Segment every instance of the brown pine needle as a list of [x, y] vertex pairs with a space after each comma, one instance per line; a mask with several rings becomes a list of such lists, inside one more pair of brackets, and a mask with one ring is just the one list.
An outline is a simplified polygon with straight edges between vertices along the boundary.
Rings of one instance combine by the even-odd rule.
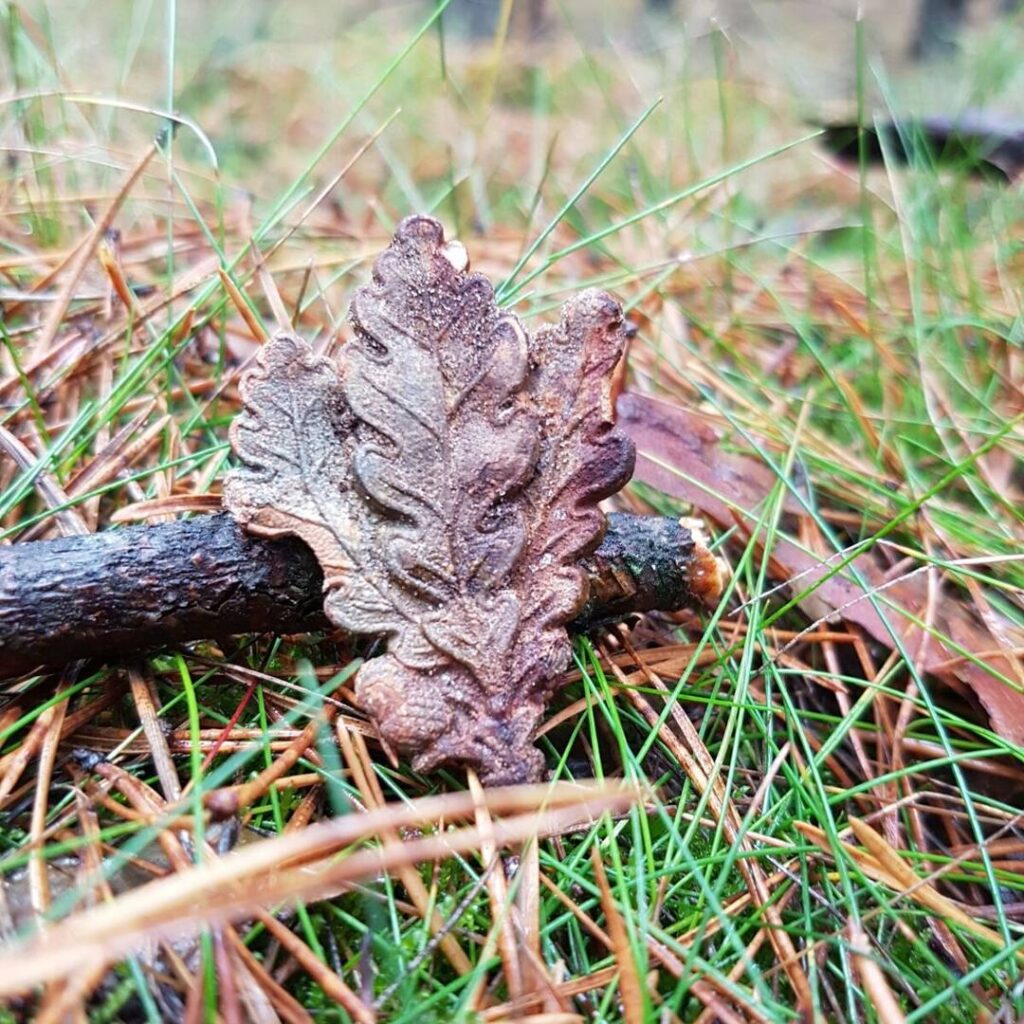
[[272, 784], [285, 775], [299, 760], [314, 743], [321, 729], [329, 727], [337, 712], [337, 705], [325, 703], [321, 712], [313, 717], [298, 736], [293, 739], [282, 753], [254, 779], [242, 785], [212, 791], [204, 795], [204, 804], [216, 818], [227, 818], [233, 816], [263, 796]]
[[[929, 883], [919, 878], [913, 870], [885, 840], [881, 835], [865, 822], [851, 817], [849, 824], [855, 836], [875, 859], [880, 867], [894, 883], [893, 888], [911, 897], [928, 909], [1000, 949], [1006, 948], [1003, 937], [988, 927], [977, 922], [951, 901], [942, 895]], [[1017, 950], [1017, 958], [1024, 964], [1024, 951]]]
[[[389, 848], [360, 850], [339, 861], [323, 858], [386, 829], [398, 829], [441, 818], [450, 821], [474, 817], [480, 805], [469, 793], [453, 793], [373, 810], [361, 815], [319, 822], [300, 831], [240, 848], [217, 860], [189, 867], [126, 893], [109, 903], [88, 909], [58, 924], [43, 937], [10, 949], [0, 959], [0, 996], [8, 996], [123, 955], [148, 937], [180, 935], [204, 924], [240, 920], [263, 907], [290, 900], [323, 898], [355, 880], [404, 865], [442, 859], [481, 848], [483, 838], [477, 826], [431, 835]], [[493, 823], [494, 846], [523, 842], [532, 836], [558, 833], [581, 822], [592, 822], [602, 811], [623, 809], [636, 799], [637, 791], [624, 787], [538, 786], [497, 789], [483, 794], [487, 812], [514, 815]]]
[[339, 976], [329, 969], [302, 940], [264, 909], [256, 910], [256, 917], [289, 954], [293, 956], [314, 981], [321, 986], [327, 995], [341, 1005], [358, 1024], [374, 1024], [376, 1017], [374, 1013]]
[[[441, 916], [435, 907], [418, 871], [408, 866], [400, 866], [395, 872], [405, 887], [421, 918], [427, 921], [432, 936], [439, 941], [439, 948], [459, 975], [466, 975], [473, 969], [471, 961], [454, 936], [450, 934]], [[368, 809], [381, 809], [385, 804], [363, 736], [358, 732], [350, 729], [343, 719], [336, 722], [335, 731], [343, 758]], [[400, 845], [399, 835], [393, 830], [387, 829], [379, 834], [382, 844], [393, 846]]]
[[73, 681], [76, 673], [72, 671], [64, 673], [42, 737], [37, 767], [36, 787], [30, 827], [31, 857], [29, 863], [29, 875], [31, 902], [39, 927], [45, 927], [45, 916], [50, 908], [50, 892], [46, 865], [42, 847], [50, 796], [50, 786], [58, 749], [60, 735], [67, 709], [68, 698], [63, 695]]
[[182, 787], [167, 741], [167, 737], [159, 719], [154, 687], [143, 666], [135, 665], [128, 668], [128, 675], [133, 700], [144, 732], [149, 743], [153, 761], [163, 792], [164, 799], [171, 804], [181, 797]]
[[475, 817], [476, 825], [481, 837], [481, 856], [488, 871], [486, 884], [491, 908], [492, 929], [501, 958], [506, 984], [512, 999], [520, 998], [524, 990], [519, 954], [511, 916], [511, 907], [503, 863], [499, 860], [499, 854], [494, 838], [494, 825], [489, 814], [484, 791], [474, 770], [470, 769], [467, 773], [468, 786], [476, 804]]
[[263, 325], [260, 319], [251, 307], [228, 272], [222, 267], [218, 267], [218, 273], [222, 286], [241, 317], [248, 327], [253, 338], [260, 343], [266, 342], [270, 336]]
[[596, 844], [591, 847], [591, 859], [608, 929], [608, 935], [619, 971], [619, 984], [625, 1024], [642, 1024], [646, 1020], [644, 992], [627, 929], [610, 888], [602, 859]]
[[905, 1017], [883, 971], [873, 956], [866, 936], [861, 926], [851, 920], [847, 929], [853, 960], [862, 985], [876, 1013], [881, 1024], [903, 1024]]
[[216, 512], [222, 509], [220, 495], [200, 494], [188, 495], [175, 495], [136, 502], [124, 506], [111, 516], [111, 522], [117, 524], [143, 521], [160, 516], [199, 512]]
[[123, 202], [159, 149], [158, 143], [154, 140], [148, 147], [129, 172], [117, 193], [76, 249], [70, 260], [60, 292], [48, 312], [31, 352], [30, 362], [49, 352], [70, 306], [75, 289], [97, 246], [111, 226]]
[[125, 308], [134, 317], [138, 312], [136, 299], [125, 277], [124, 271], [115, 245], [110, 240], [106, 234], [99, 244], [98, 250], [100, 261], [114, 289]]
[[233, 953], [247, 970], [255, 982], [265, 994], [278, 1014], [289, 1024], [313, 1024], [313, 1019], [295, 998], [268, 974], [262, 963], [258, 961], [233, 928], [229, 926], [225, 930], [225, 935]]

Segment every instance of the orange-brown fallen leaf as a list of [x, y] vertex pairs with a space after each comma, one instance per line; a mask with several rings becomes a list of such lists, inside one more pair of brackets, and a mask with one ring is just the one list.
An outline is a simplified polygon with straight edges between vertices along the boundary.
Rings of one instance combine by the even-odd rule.
[[[976, 619], [964, 602], [939, 599], [927, 630], [928, 579], [922, 572], [889, 580], [870, 551], [857, 556], [847, 568], [828, 576], [844, 559], [837, 554], [827, 561], [779, 534], [768, 554], [770, 571], [779, 583], [788, 580], [804, 611], [814, 619], [841, 618], [862, 628], [876, 641], [894, 648], [897, 638], [922, 669], [950, 685], [971, 691], [987, 712], [993, 730], [1010, 741], [1024, 746], [1024, 671], [1018, 645], [1013, 646], [1011, 625]], [[619, 422], [636, 443], [637, 457], [634, 478], [695, 506], [700, 512], [723, 527], [746, 526], [755, 531], [758, 512], [778, 480], [773, 470], [759, 459], [722, 449], [721, 437], [705, 418], [672, 403], [629, 392], [620, 395], [617, 407]], [[783, 507], [787, 514], [797, 514], [800, 504], [790, 498]]]

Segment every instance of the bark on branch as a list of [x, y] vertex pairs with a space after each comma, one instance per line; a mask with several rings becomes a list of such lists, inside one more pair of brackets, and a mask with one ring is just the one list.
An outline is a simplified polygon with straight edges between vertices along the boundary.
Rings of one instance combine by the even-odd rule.
[[[0, 547], [0, 677], [10, 677], [79, 659], [121, 659], [171, 644], [248, 632], [288, 633], [331, 628], [322, 611], [323, 575], [310, 549], [297, 539], [265, 540], [246, 535], [229, 514], [215, 514], [159, 525], [131, 527], [92, 535]], [[687, 529], [671, 519], [620, 514], [609, 515], [609, 528], [600, 549], [583, 562], [590, 578], [591, 599], [570, 628], [580, 632], [596, 621], [657, 608], [673, 609], [713, 602], [720, 588], [715, 560]]]

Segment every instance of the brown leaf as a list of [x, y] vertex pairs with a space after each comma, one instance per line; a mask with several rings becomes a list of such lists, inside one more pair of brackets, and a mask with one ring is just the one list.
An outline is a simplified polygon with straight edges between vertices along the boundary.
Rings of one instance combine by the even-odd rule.
[[[828, 576], [843, 559], [836, 554], [826, 561], [779, 534], [769, 555], [777, 579], [790, 579], [794, 595], [811, 590], [800, 605], [813, 620], [837, 616], [858, 625], [879, 642], [893, 648], [895, 634], [922, 669], [949, 683], [966, 686], [984, 706], [995, 732], [1017, 744], [1024, 744], [1024, 670], [1009, 641], [975, 619], [961, 601], [939, 600], [933, 623], [934, 636], [917, 624], [926, 618], [927, 579], [922, 573], [890, 581], [871, 553], [859, 555], [841, 572]], [[753, 528], [761, 507], [777, 480], [772, 469], [759, 460], [722, 449], [720, 436], [702, 417], [673, 404], [633, 393], [622, 393], [617, 404], [619, 423], [637, 445], [636, 479], [688, 502], [722, 526], [733, 527], [738, 521]], [[971, 652], [981, 664], [962, 657], [957, 646]], [[797, 512], [800, 506], [792, 499], [784, 506], [787, 512]], [[878, 607], [868, 598], [873, 593]]]
[[613, 427], [609, 379], [625, 345], [621, 309], [608, 295], [588, 290], [566, 304], [559, 323], [531, 339], [515, 316], [498, 308], [486, 277], [470, 273], [464, 248], [444, 239], [440, 224], [426, 216], [406, 219], [374, 267], [373, 282], [356, 293], [350, 314], [356, 335], [343, 350], [339, 370], [294, 335], [280, 334], [267, 344], [241, 386], [246, 408], [232, 428], [232, 442], [244, 466], [227, 476], [224, 503], [248, 528], [266, 537], [291, 532], [310, 544], [325, 570], [327, 616], [352, 632], [387, 634], [388, 652], [364, 665], [356, 691], [388, 743], [413, 757], [419, 771], [452, 762], [475, 768], [490, 785], [540, 777], [544, 762], [531, 743], [554, 680], [571, 655], [565, 626], [587, 598], [585, 578], [575, 561], [598, 546], [606, 523], [596, 503], [621, 487], [632, 471], [633, 445]]

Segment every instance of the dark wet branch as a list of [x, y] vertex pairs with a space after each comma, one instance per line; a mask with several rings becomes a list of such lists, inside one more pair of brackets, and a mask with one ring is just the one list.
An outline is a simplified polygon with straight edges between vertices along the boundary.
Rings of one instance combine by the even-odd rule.
[[1024, 171], [1024, 123], [1015, 122], [978, 112], [968, 112], [955, 117], [935, 116], [880, 120], [860, 127], [854, 122], [833, 123], [825, 126], [823, 145], [841, 158], [855, 163], [859, 160], [862, 146], [865, 159], [871, 163], [882, 163], [887, 159], [906, 164], [956, 168], [974, 175], [1012, 182]]
[[[322, 612], [323, 575], [311, 551], [297, 539], [263, 540], [246, 535], [226, 513], [157, 525], [132, 527], [102, 533], [0, 547], [0, 678], [85, 658], [115, 660], [183, 642], [250, 632], [289, 633], [331, 629]], [[714, 561], [683, 526], [670, 519], [613, 513], [602, 547], [584, 563], [591, 580], [591, 600], [573, 626], [578, 632], [594, 622], [657, 608], [672, 609], [713, 601], [718, 585]]]

